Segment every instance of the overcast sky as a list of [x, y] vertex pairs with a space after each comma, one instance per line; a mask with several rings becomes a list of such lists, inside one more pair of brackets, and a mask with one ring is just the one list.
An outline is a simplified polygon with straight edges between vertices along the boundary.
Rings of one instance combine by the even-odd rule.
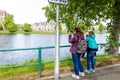
[[43, 12], [42, 7], [46, 7], [44, 6], [48, 5], [48, 0], [0, 0], [0, 10], [5, 10], [6, 12], [11, 14], [14, 15], [15, 24], [16, 23], [22, 24], [27, 23], [33, 23], [42, 21], [46, 21], [46, 19], [44, 15], [44, 10]]

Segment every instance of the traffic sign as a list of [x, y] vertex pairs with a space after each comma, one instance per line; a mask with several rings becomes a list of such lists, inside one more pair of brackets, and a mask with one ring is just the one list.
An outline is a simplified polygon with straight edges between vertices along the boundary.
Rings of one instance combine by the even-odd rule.
[[48, 2], [58, 4], [67, 5], [68, 1], [66, 0], [48, 0]]

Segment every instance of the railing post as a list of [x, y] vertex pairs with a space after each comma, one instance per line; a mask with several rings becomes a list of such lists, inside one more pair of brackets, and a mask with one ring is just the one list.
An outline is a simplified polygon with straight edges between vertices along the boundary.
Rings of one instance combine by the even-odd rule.
[[38, 48], [38, 77], [42, 76], [41, 75], [41, 65], [42, 67], [41, 62], [42, 64], [41, 59], [41, 48]]

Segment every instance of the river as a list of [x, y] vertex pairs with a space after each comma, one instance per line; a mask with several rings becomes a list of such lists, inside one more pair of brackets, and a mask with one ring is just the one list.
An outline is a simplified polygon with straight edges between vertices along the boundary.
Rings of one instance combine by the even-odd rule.
[[[42, 47], [51, 46], [55, 46], [55, 35], [53, 34], [8, 34], [10, 35], [6, 34], [1, 34], [0, 37], [0, 49], [7, 49], [22, 48], [33, 48]], [[4, 52], [0, 52], [0, 65], [2, 65], [10, 63], [24, 62], [25, 61], [37, 58], [38, 54], [37, 50], [32, 50], [28, 51], [16, 51]], [[42, 50], [42, 59], [54, 58], [55, 50], [56, 49], [44, 49], [46, 50]], [[96, 34], [96, 39], [97, 43], [105, 43], [106, 41], [106, 35], [104, 34]], [[62, 35], [60, 35], [60, 45], [69, 45], [68, 40], [68, 35], [66, 34]], [[61, 49], [60, 50], [60, 58], [64, 58], [66, 56], [70, 55], [69, 48], [63, 48]], [[99, 50], [98, 53], [100, 53], [104, 50]]]

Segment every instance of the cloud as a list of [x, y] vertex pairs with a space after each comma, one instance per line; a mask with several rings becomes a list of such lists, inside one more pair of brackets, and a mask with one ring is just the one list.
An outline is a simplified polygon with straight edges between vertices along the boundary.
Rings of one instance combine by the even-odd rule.
[[43, 21], [47, 20], [46, 19], [44, 15], [44, 10], [43, 12], [42, 7], [46, 7], [44, 6], [48, 5], [48, 0], [0, 0], [0, 10], [4, 10], [9, 13], [14, 15], [14, 19], [16, 23], [21, 23], [19, 24], [28, 23], [33, 23]]

